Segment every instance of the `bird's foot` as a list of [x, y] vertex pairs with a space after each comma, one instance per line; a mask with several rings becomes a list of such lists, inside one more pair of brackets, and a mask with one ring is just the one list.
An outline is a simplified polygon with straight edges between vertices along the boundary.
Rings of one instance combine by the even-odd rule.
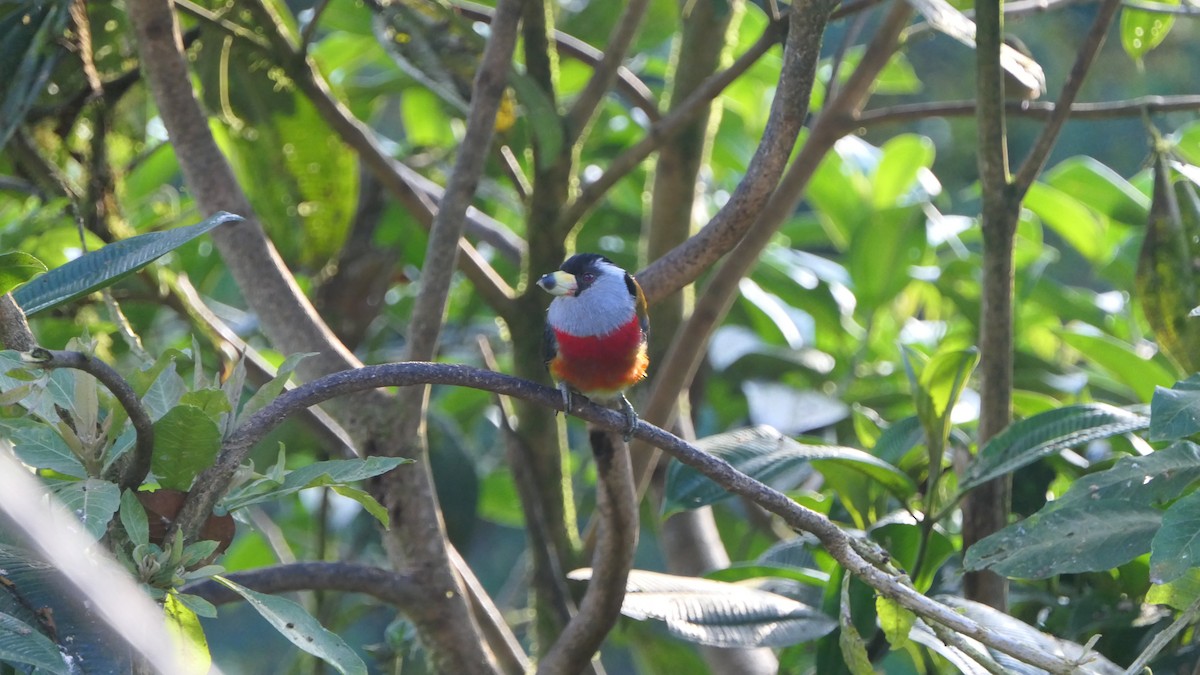
[[561, 392], [563, 403], [563, 410], [564, 414], [569, 414], [572, 406], [572, 393], [567, 384], [565, 383], [559, 383], [558, 388]]
[[632, 438], [633, 433], [638, 423], [639, 419], [637, 412], [627, 398], [622, 395], [620, 399], [623, 414], [625, 415], [626, 424], [623, 437], [627, 444]]

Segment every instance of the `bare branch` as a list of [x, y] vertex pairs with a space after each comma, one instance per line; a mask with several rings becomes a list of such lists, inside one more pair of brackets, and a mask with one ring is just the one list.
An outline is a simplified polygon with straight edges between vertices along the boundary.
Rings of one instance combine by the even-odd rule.
[[708, 107], [708, 103], [743, 74], [779, 41], [783, 26], [781, 21], [769, 25], [757, 42], [728, 68], [710, 77], [674, 110], [648, 129], [643, 139], [617, 156], [599, 178], [583, 186], [575, 200], [563, 211], [557, 227], [558, 231], [565, 231], [575, 226], [619, 180], [632, 171], [664, 142], [672, 137]]
[[601, 59], [584, 89], [579, 95], [566, 116], [567, 144], [573, 144], [582, 137], [605, 95], [611, 88], [624, 59], [639, 29], [649, 4], [649, 0], [629, 0], [621, 16], [608, 39]]
[[1040, 173], [1071, 111], [1071, 107], [1101, 47], [1105, 41], [1108, 30], [1121, 5], [1121, 0], [1104, 0], [1096, 14], [1092, 26], [1079, 49], [1076, 59], [1061, 90], [1054, 112], [1013, 179], [1013, 188], [1018, 196], [1023, 196]]
[[597, 472], [596, 506], [599, 516], [596, 547], [592, 562], [593, 572], [578, 612], [568, 623], [558, 638], [539, 662], [537, 673], [547, 675], [568, 675], [581, 672], [590, 661], [619, 617], [628, 577], [637, 543], [639, 524], [628, 447], [617, 431], [591, 428], [589, 436]]
[[[1148, 95], [1132, 99], [1089, 103], [1075, 103], [1071, 105], [1069, 116], [1072, 120], [1081, 119], [1099, 120], [1115, 119], [1170, 112], [1200, 110], [1200, 96], [1191, 95], [1169, 96]], [[891, 106], [864, 111], [855, 118], [854, 124], [859, 127], [869, 127], [935, 117], [963, 117], [975, 115], [977, 106], [974, 100], [959, 101], [929, 102]], [[1057, 105], [1051, 102], [1025, 101], [1006, 101], [1004, 105], [1005, 111], [1009, 116], [1048, 120], [1055, 112]]]
[[149, 473], [154, 447], [154, 434], [153, 423], [132, 387], [124, 378], [106, 363], [82, 352], [51, 350], [36, 348], [30, 352], [30, 360], [39, 366], [48, 369], [66, 368], [79, 370], [93, 376], [110, 391], [127, 414], [136, 434], [135, 446], [130, 460], [121, 467], [118, 483], [122, 489], [137, 489]]
[[0, 341], [6, 348], [24, 352], [32, 350], [37, 347], [37, 342], [29, 327], [24, 313], [10, 293], [5, 293], [0, 298]]
[[[406, 614], [420, 612], [424, 597], [419, 591], [418, 582], [408, 575], [367, 565], [341, 562], [297, 562], [244, 571], [223, 574], [229, 579], [261, 593], [274, 594], [304, 590], [321, 590], [364, 593], [394, 606]], [[216, 581], [209, 579], [190, 584], [182, 588], [182, 592], [198, 596], [216, 605], [227, 604], [244, 600], [242, 596]]]

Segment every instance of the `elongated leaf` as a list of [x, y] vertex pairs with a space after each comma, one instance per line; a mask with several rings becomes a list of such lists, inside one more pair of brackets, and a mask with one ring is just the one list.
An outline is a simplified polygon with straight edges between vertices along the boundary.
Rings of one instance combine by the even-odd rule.
[[842, 579], [840, 598], [838, 643], [846, 666], [852, 675], [875, 675], [865, 642], [852, 621], [851, 603], [849, 589], [851, 575], [845, 574]]
[[108, 523], [117, 512], [120, 502], [120, 491], [114, 483], [92, 478], [81, 481], [77, 481], [56, 486], [53, 491], [66, 508], [75, 513], [89, 534], [98, 539], [105, 533]]
[[[226, 497], [222, 504], [227, 510], [232, 511], [254, 504], [277, 499], [307, 488], [327, 486], [339, 486], [379, 475], [404, 464], [411, 463], [410, 459], [373, 456], [365, 459], [335, 460], [314, 463], [287, 473], [281, 481], [264, 478], [249, 484]], [[358, 494], [347, 490], [345, 495], [363, 503]], [[367, 509], [376, 515], [371, 506]]]
[[967, 491], [994, 478], [1014, 471], [1051, 454], [1095, 440], [1146, 428], [1150, 423], [1150, 418], [1118, 408], [1102, 404], [1086, 404], [1059, 408], [1014, 423], [988, 442], [968, 468], [960, 484], [960, 490]]
[[1190, 442], [1178, 442], [1169, 447], [1144, 456], [1124, 457], [1109, 469], [1077, 479], [1062, 497], [1046, 506], [1046, 510], [1070, 506], [1086, 506], [1100, 501], [1121, 500], [1144, 506], [1155, 506], [1176, 498], [1191, 484], [1200, 479], [1200, 447]]
[[0, 68], [6, 75], [0, 79], [0, 148], [3, 148], [43, 91], [56, 63], [67, 50], [56, 43], [66, 25], [71, 3], [61, 0], [56, 2], [30, 1], [11, 3], [9, 7], [0, 6]]
[[1077, 199], [1043, 183], [1035, 183], [1030, 187], [1025, 203], [1039, 218], [1089, 261], [1098, 262], [1105, 253], [1105, 224], [1097, 215]]
[[911, 200], [904, 198], [915, 184], [921, 171], [929, 169], [933, 162], [935, 149], [933, 143], [929, 138], [913, 134], [904, 134], [888, 140], [882, 147], [883, 154], [876, 169], [872, 186], [872, 194], [876, 208], [885, 208], [904, 205]]
[[240, 216], [222, 212], [194, 225], [141, 235], [115, 242], [54, 269], [20, 288], [14, 293], [14, 297], [27, 315], [68, 302], [111, 284], [123, 277], [138, 270], [156, 259], [220, 225], [241, 220]]
[[1171, 505], [1163, 516], [1161, 529], [1156, 534], [1151, 545], [1150, 572], [1153, 583], [1160, 584], [1178, 579], [1191, 569], [1200, 565], [1200, 492], [1193, 492]]
[[[788, 476], [801, 476], [811, 460], [833, 461], [863, 473], [898, 495], [910, 495], [916, 490], [910, 478], [891, 465], [863, 451], [839, 446], [824, 446], [803, 444], [781, 434], [773, 428], [759, 425], [702, 439], [697, 445], [703, 450], [723, 459], [742, 472], [766, 483], [790, 483]], [[726, 491], [692, 468], [673, 461], [667, 475], [664, 513], [698, 508], [731, 496]]]
[[[1200, 253], [1200, 210], [1186, 180], [1173, 185], [1173, 173], [1164, 155], [1155, 155], [1151, 208], [1139, 256], [1135, 280], [1135, 289], [1147, 320], [1154, 332], [1156, 340], [1166, 354], [1189, 373], [1200, 369], [1200, 319], [1188, 315], [1190, 310], [1197, 305], [1200, 283], [1193, 262]], [[1168, 383], [1157, 382], [1164, 387]]]
[[149, 543], [149, 528], [148, 517], [145, 509], [132, 490], [125, 490], [121, 496], [119, 514], [122, 526], [133, 545], [138, 546]]
[[1048, 185], [1080, 201], [1088, 207], [1111, 219], [1130, 225], [1140, 225], [1146, 222], [1151, 203], [1150, 199], [1111, 168], [1089, 156], [1078, 156], [1064, 160], [1045, 173], [1043, 177]]
[[877, 620], [893, 650], [904, 647], [907, 643], [916, 618], [912, 611], [905, 608], [886, 596], [880, 595], [876, 597], [876, 608]]
[[[1122, 46], [1127, 54], [1136, 61], [1140, 61], [1144, 55], [1162, 43], [1174, 24], [1175, 19], [1174, 15], [1166, 12], [1156, 12], [1126, 7], [1121, 10], [1120, 29]], [[1167, 7], [1178, 6], [1181, 0], [1151, 0], [1151, 4], [1160, 4]]]
[[1121, 565], [1150, 550], [1151, 541], [1161, 524], [1162, 512], [1155, 508], [1120, 500], [1106, 500], [1093, 503], [1068, 506], [1036, 514], [987, 537], [968, 549], [963, 565], [970, 570], [988, 569], [1009, 577], [1039, 579], [1065, 573], [1107, 570]]
[[0, 420], [0, 429], [13, 445], [18, 458], [26, 464], [41, 469], [49, 469], [75, 478], [87, 478], [87, 472], [79, 460], [59, 434], [47, 424], [25, 419]]
[[1194, 375], [1186, 380], [1177, 383], [1170, 389], [1160, 387], [1156, 389], [1151, 402], [1151, 419], [1149, 429], [1149, 438], [1154, 441], [1179, 439], [1200, 432], [1200, 375]]
[[250, 397], [239, 414], [239, 423], [274, 400], [284, 389], [293, 372], [303, 360], [314, 353], [290, 354], [279, 367], [274, 377]]
[[368, 671], [360, 657], [337, 635], [327, 630], [300, 605], [288, 599], [256, 592], [221, 576], [213, 576], [214, 579], [240, 595], [288, 640], [303, 650], [327, 662], [344, 675], [366, 675]]
[[66, 664], [54, 643], [37, 629], [11, 615], [0, 612], [0, 661], [31, 665], [49, 672], [65, 674], [69, 672]]
[[20, 251], [8, 252], [0, 255], [0, 296], [8, 293], [37, 275], [46, 271], [46, 266], [34, 256]]
[[1111, 373], [1115, 378], [1135, 392], [1141, 401], [1147, 401], [1151, 399], [1156, 386], [1168, 386], [1176, 380], [1175, 375], [1155, 361], [1143, 358], [1132, 346], [1109, 336], [1093, 335], [1067, 332], [1062, 334], [1062, 340], [1077, 350], [1087, 359]]
[[175, 593], [170, 593], [164, 598], [163, 605], [168, 633], [174, 643], [179, 663], [186, 667], [185, 674], [205, 675], [211, 670], [212, 659], [202, 627], [196, 613], [186, 606]]
[[[654, 619], [665, 622], [670, 633], [690, 642], [721, 647], [780, 647], [812, 641], [832, 631], [837, 622], [817, 610], [780, 595], [741, 585], [690, 577], [684, 577], [633, 569], [629, 574], [622, 614], [636, 620]], [[590, 580], [591, 568], [573, 570], [567, 577], [576, 580]]]
[[164, 487], [185, 491], [189, 488], [196, 475], [214, 462], [221, 445], [221, 435], [217, 424], [202, 409], [189, 405], [178, 405], [154, 423], [154, 449], [152, 461], [152, 470]]

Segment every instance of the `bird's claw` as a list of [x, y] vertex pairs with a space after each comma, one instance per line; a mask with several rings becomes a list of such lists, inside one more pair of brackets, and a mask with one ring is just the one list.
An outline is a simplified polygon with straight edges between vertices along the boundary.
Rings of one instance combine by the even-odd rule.
[[566, 383], [559, 383], [558, 387], [562, 396], [564, 414], [569, 414], [572, 406], [572, 395], [570, 390]]
[[636, 411], [627, 398], [621, 396], [622, 411], [625, 417], [626, 425], [623, 431], [623, 440], [627, 443], [631, 440], [634, 431], [638, 423], [639, 419]]

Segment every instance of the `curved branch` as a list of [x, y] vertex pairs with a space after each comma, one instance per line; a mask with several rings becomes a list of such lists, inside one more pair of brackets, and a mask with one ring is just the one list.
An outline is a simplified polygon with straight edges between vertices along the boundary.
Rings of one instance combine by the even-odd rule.
[[[425, 598], [418, 583], [409, 575], [367, 565], [341, 562], [298, 562], [223, 574], [229, 579], [258, 592], [272, 594], [301, 590], [355, 592], [370, 595], [396, 607], [405, 614], [420, 611]], [[198, 596], [216, 605], [242, 601], [243, 597], [214, 580], [207, 579], [183, 586], [182, 592]]]
[[[814, 534], [837, 561], [872, 587], [925, 618], [933, 620], [1025, 662], [1058, 673], [1071, 672], [1072, 664], [1046, 653], [1032, 650], [1019, 641], [996, 633], [908, 586], [902, 575], [892, 575], [876, 567], [859, 552], [860, 544], [824, 515], [801, 506], [782, 493], [738, 471], [727, 462], [706, 452], [662, 429], [639, 420], [632, 436], [663, 450], [703, 474], [729, 492], [746, 497], [780, 517], [793, 528]], [[249, 418], [228, 440], [216, 465], [205, 474], [226, 476], [219, 493], [224, 491], [235, 468], [246, 458], [255, 443], [299, 409], [337, 397], [379, 387], [425, 385], [447, 385], [462, 386], [518, 398], [555, 410], [564, 410], [559, 390], [511, 376], [457, 364], [407, 362], [372, 366], [336, 373], [314, 380], [284, 394]], [[627, 423], [623, 413], [574, 396], [569, 413], [608, 431], [623, 432]], [[185, 509], [199, 501], [207, 501], [203, 514], [212, 508], [217, 492], [187, 502]], [[197, 521], [181, 512], [175, 524], [197, 525]], [[196, 482], [208, 484], [215, 481], [201, 479]]]
[[608, 39], [600, 62], [595, 66], [592, 76], [565, 116], [568, 145], [574, 145], [583, 135], [604, 97], [611, 87], [644, 18], [650, 0], [630, 0], [626, 5], [622, 14]]
[[589, 432], [589, 440], [596, 463], [597, 481], [596, 507], [598, 512], [597, 543], [593, 557], [593, 571], [579, 609], [538, 664], [538, 673], [546, 675], [566, 675], [582, 672], [618, 620], [637, 543], [639, 525], [628, 445], [621, 440], [618, 432], [594, 428]]
[[757, 42], [726, 69], [709, 77], [679, 106], [648, 129], [643, 139], [617, 156], [599, 178], [583, 186], [574, 201], [562, 211], [556, 230], [565, 231], [575, 226], [619, 180], [632, 171], [655, 150], [691, 122], [708, 107], [709, 103], [745, 72], [779, 41], [784, 25], [783, 21], [771, 23]]
[[[1070, 118], [1096, 120], [1115, 119], [1160, 113], [1200, 110], [1200, 96], [1192, 95], [1167, 96], [1149, 95], [1132, 99], [1087, 103], [1073, 103], [1070, 108]], [[975, 115], [977, 106], [974, 100], [930, 102], [890, 106], [861, 112], [854, 120], [855, 127], [870, 127], [888, 123], [897, 123], [933, 117], [963, 117]], [[1004, 105], [1006, 113], [1012, 116], [1039, 119], [1049, 119], [1058, 107], [1052, 102], [1024, 101], [1007, 101]]]
[[51, 350], [36, 348], [29, 354], [29, 359], [41, 367], [49, 369], [66, 368], [78, 370], [90, 374], [106, 387], [126, 412], [135, 431], [136, 439], [131, 459], [123, 465], [117, 482], [122, 489], [137, 489], [149, 473], [154, 447], [154, 434], [153, 423], [132, 387], [124, 378], [106, 363], [82, 352]]

